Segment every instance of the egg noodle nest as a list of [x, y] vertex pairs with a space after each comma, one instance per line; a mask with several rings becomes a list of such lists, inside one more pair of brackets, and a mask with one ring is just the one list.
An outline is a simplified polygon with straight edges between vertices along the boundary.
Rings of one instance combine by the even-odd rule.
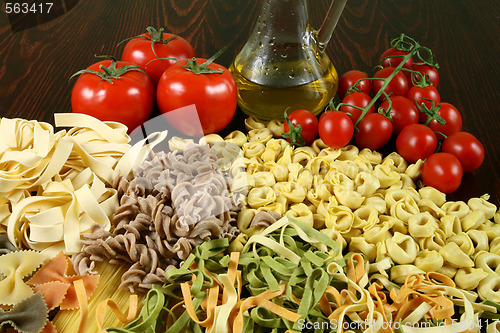
[[155, 132], [131, 146], [126, 126], [75, 114], [55, 114], [56, 127], [65, 128], [56, 132], [49, 123], [1, 118], [0, 127], [0, 330], [23, 333], [56, 332], [478, 332], [499, 332], [500, 326], [500, 211], [485, 195], [465, 201], [447, 201], [444, 193], [420, 183], [422, 160], [410, 165], [395, 152], [387, 155], [350, 145], [340, 149], [329, 148], [319, 139], [307, 147], [294, 147], [281, 137], [283, 126], [279, 121], [262, 123], [251, 117], [245, 121], [247, 132], [234, 131], [224, 138], [212, 134], [199, 139], [167, 138], [167, 132]]

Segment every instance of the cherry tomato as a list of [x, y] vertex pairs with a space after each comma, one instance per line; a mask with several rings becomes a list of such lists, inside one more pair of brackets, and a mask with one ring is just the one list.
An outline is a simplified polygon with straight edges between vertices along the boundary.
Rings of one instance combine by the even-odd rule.
[[448, 136], [443, 142], [441, 147], [442, 151], [452, 154], [457, 157], [461, 164], [464, 172], [474, 171], [482, 165], [485, 157], [485, 151], [483, 146], [479, 140], [473, 135], [467, 132], [457, 132]]
[[[190, 61], [190, 66], [185, 59], [173, 65], [163, 73], [158, 83], [157, 92], [157, 102], [159, 110], [164, 114], [167, 121], [178, 130], [185, 134], [193, 136], [195, 135], [215, 133], [226, 127], [233, 117], [237, 106], [237, 90], [235, 81], [229, 71], [224, 67], [213, 62], [207, 64], [205, 59], [198, 58]], [[199, 133], [193, 126], [193, 120], [181, 112], [170, 112], [180, 108], [194, 104], [204, 133]], [[206, 70], [215, 72], [197, 74], [186, 67], [206, 66]]]
[[[371, 101], [373, 99], [367, 94], [363, 92], [354, 92], [346, 95], [342, 101], [342, 103], [349, 104], [349, 105], [340, 105], [340, 111], [351, 114], [351, 119], [354, 125], [361, 115], [363, 111], [355, 107], [365, 108]], [[373, 105], [368, 109], [367, 114], [374, 113], [375, 111], [375, 106]]]
[[433, 187], [444, 193], [450, 193], [455, 191], [461, 184], [463, 173], [462, 167], [458, 159], [454, 155], [444, 152], [436, 153], [429, 156], [422, 167], [422, 179], [425, 184]]
[[[128, 62], [120, 61], [104, 60], [91, 65], [85, 70], [80, 71], [74, 75], [80, 74], [72, 90], [71, 103], [73, 112], [88, 114], [102, 121], [112, 121], [119, 122], [127, 126], [129, 133], [149, 119], [154, 105], [154, 86], [150, 79], [139, 66]], [[100, 74], [88, 71], [94, 71]]]
[[[441, 101], [440, 95], [437, 89], [433, 86], [428, 86], [424, 88], [418, 86], [414, 86], [409, 89], [407, 96], [410, 100], [419, 105], [423, 104], [429, 109], [433, 106], [431, 105], [437, 106]], [[419, 112], [419, 121], [423, 123], [427, 121], [427, 115], [420, 111]]]
[[[367, 74], [361, 71], [357, 70], [350, 70], [342, 75], [339, 79], [338, 84], [338, 88], [337, 92], [339, 97], [342, 99], [345, 97], [348, 89], [354, 86], [356, 82], [360, 79], [364, 79], [369, 78]], [[365, 94], [370, 94], [372, 88], [370, 80], [364, 80], [359, 83], [361, 87], [358, 87], [361, 91], [367, 93]]]
[[[384, 90], [388, 94], [393, 94], [402, 96], [406, 96], [408, 92], [409, 88], [409, 84], [407, 79], [405, 75], [400, 70], [392, 79], [388, 85]], [[385, 79], [393, 73], [395, 69], [394, 67], [386, 67], [381, 69], [375, 73], [374, 78], [378, 78]], [[381, 88], [384, 82], [383, 80], [373, 80], [372, 85], [372, 90], [375, 95]]]
[[[301, 127], [300, 135], [304, 141], [302, 144], [309, 145], [318, 137], [318, 120], [316, 116], [310, 111], [301, 109], [302, 110], [295, 110], [287, 116], [293, 125], [300, 125]], [[284, 123], [284, 134], [290, 133], [290, 129], [287, 120]], [[291, 141], [289, 137], [287, 141]]]
[[[181, 37], [168, 33], [163, 33], [163, 29], [157, 30], [152, 27], [148, 27], [147, 32], [131, 39], [126, 45], [122, 54], [122, 60], [131, 62], [140, 65], [148, 74], [156, 87], [161, 76], [166, 69], [176, 63], [176, 59], [180, 61], [187, 58], [192, 59], [195, 55], [195, 51], [193, 47], [188, 41]], [[160, 59], [158, 58], [176, 58], [174, 59]]]
[[[384, 51], [379, 59], [378, 64], [385, 68], [386, 67], [397, 67], [402, 61], [404, 56], [408, 54], [408, 52], [407, 51], [397, 50], [394, 48], [390, 48], [385, 51]], [[413, 59], [411, 56], [405, 63], [402, 68], [406, 68], [409, 69], [412, 67], [413, 63]]]
[[352, 122], [349, 116], [344, 113], [340, 111], [328, 111], [320, 117], [318, 129], [319, 136], [326, 145], [333, 148], [341, 148], [348, 144], [352, 138], [354, 131], [354, 127]]
[[396, 148], [398, 153], [409, 162], [413, 163], [421, 159], [423, 160], [435, 152], [437, 145], [437, 139], [435, 133], [428, 126], [421, 124], [410, 124], [402, 129], [396, 140]]
[[[419, 119], [419, 111], [414, 103], [411, 102], [408, 98], [401, 96], [391, 96], [390, 99], [392, 103], [390, 114], [392, 119], [393, 130], [393, 134], [398, 135], [405, 126], [418, 123]], [[380, 108], [387, 110], [389, 107], [389, 101], [386, 99], [380, 104]]]
[[[414, 63], [411, 68], [411, 69], [420, 73], [424, 76], [429, 80], [433, 87], [438, 88], [440, 78], [436, 67], [431, 66], [427, 64], [416, 64]], [[418, 82], [420, 81], [424, 78], [421, 78], [418, 74], [412, 73], [412, 78], [409, 83]]]
[[442, 102], [438, 111], [438, 115], [442, 117], [446, 122], [444, 125], [440, 125], [437, 120], [433, 119], [429, 122], [428, 126], [436, 132], [437, 138], [441, 140], [450, 135], [454, 133], [462, 130], [462, 118], [459, 111], [452, 105], [448, 103]]
[[373, 113], [365, 116], [359, 123], [357, 127], [359, 131], [355, 136], [356, 145], [360, 148], [368, 148], [372, 150], [376, 150], [381, 148], [388, 142], [391, 137], [393, 129], [392, 122], [388, 118], [381, 114], [377, 113]]

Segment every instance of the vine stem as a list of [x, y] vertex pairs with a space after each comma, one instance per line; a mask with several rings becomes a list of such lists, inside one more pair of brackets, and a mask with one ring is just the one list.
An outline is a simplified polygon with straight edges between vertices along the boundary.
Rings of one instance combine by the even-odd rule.
[[375, 103], [378, 99], [384, 92], [385, 88], [389, 85], [390, 81], [397, 75], [407, 60], [413, 56], [417, 51], [419, 47], [419, 43], [416, 43], [414, 49], [410, 50], [408, 54], [403, 57], [399, 65], [395, 69], [387, 78], [383, 79], [384, 83], [379, 90], [375, 95], [367, 106], [363, 109], [362, 113], [356, 122], [354, 126], [356, 127], [366, 114], [368, 111]]

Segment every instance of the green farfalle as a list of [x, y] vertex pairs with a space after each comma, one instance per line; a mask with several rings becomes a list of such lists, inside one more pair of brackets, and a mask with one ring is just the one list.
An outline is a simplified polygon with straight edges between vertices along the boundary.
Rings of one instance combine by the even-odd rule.
[[0, 234], [0, 255], [6, 254], [16, 251], [16, 249], [14, 245], [9, 241], [7, 234]]
[[39, 333], [44, 327], [48, 319], [48, 312], [46, 304], [40, 292], [38, 292], [14, 305], [12, 309], [7, 311], [0, 309], [0, 331], [5, 328], [10, 326], [20, 333]]

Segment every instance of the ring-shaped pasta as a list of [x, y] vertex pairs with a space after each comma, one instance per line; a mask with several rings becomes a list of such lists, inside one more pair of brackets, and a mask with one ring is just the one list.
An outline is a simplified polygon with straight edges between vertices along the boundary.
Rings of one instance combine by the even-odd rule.
[[271, 132], [275, 138], [280, 138], [284, 132], [284, 126], [282, 121], [275, 119], [270, 121], [269, 121], [266, 126]]
[[467, 215], [471, 210], [469, 206], [463, 201], [449, 201], [445, 203], [440, 207], [445, 211], [446, 215], [455, 215], [460, 219], [461, 219]]
[[373, 171], [373, 175], [379, 179], [380, 183], [380, 187], [383, 189], [387, 189], [401, 181], [401, 175], [397, 172], [392, 169], [393, 160], [389, 159], [390, 160], [386, 160], [381, 164], [375, 166]]
[[316, 152], [313, 148], [308, 146], [303, 146], [305, 147], [299, 147], [294, 150], [292, 158], [292, 162], [301, 164], [302, 166], [306, 166], [309, 161], [313, 158], [317, 156]]
[[244, 144], [243, 145], [243, 149], [244, 155], [245, 157], [250, 159], [261, 156], [265, 149], [265, 147], [264, 143], [258, 142], [248, 142]]
[[252, 174], [252, 177], [254, 181], [254, 186], [258, 187], [267, 186], [272, 187], [276, 182], [275, 175], [268, 171], [259, 171]]
[[368, 243], [364, 237], [351, 237], [349, 244], [349, 251], [353, 253], [359, 253], [363, 254], [363, 255], [367, 261], [371, 262], [375, 262], [377, 253], [377, 249], [376, 245], [372, 243]]
[[355, 190], [363, 196], [368, 197], [372, 196], [380, 187], [380, 181], [369, 172], [359, 172], [355, 178], [354, 181]]
[[465, 253], [461, 250], [457, 243], [451, 242], [447, 242], [439, 251], [439, 252], [449, 266], [457, 268], [474, 267], [474, 261]]
[[386, 247], [389, 255], [394, 262], [401, 265], [410, 264], [414, 262], [416, 258], [418, 251], [418, 246], [414, 240], [411, 236], [402, 234], [397, 231], [392, 237], [385, 240]]
[[438, 228], [438, 224], [436, 220], [430, 213], [426, 212], [421, 212], [423, 213], [418, 213], [413, 215], [409, 217], [408, 222], [408, 230], [411, 236], [415, 238], [425, 238], [430, 237], [434, 234], [436, 229]]
[[466, 255], [471, 256], [474, 254], [475, 250], [474, 244], [467, 233], [462, 232], [460, 233], [452, 236], [447, 239], [447, 242], [453, 242], [457, 244], [462, 252], [464, 252]]
[[445, 202], [446, 204], [446, 195], [442, 192], [433, 187], [429, 186], [426, 186], [421, 188], [417, 191], [422, 199], [428, 199], [430, 200], [439, 207], [441, 207]]
[[446, 243], [446, 237], [444, 231], [440, 230], [441, 229], [436, 229], [434, 234], [430, 237], [419, 239], [418, 238], [418, 243], [421, 249], [435, 250], [439, 251]]
[[364, 203], [365, 199], [361, 194], [349, 188], [345, 188], [344, 186], [334, 186], [334, 194], [339, 203], [350, 208], [350, 209], [355, 210], [359, 208]]
[[325, 224], [326, 228], [333, 229], [340, 232], [340, 233], [344, 234], [350, 231], [352, 227], [354, 221], [354, 217], [353, 213], [351, 209], [345, 206], [340, 206], [335, 203], [328, 203], [326, 206]]
[[418, 193], [415, 189], [411, 188], [403, 188], [401, 189], [390, 189], [385, 192], [385, 194], [384, 198], [386, 202], [388, 207], [390, 208], [395, 205], [395, 204], [401, 200], [409, 197], [413, 199], [415, 203], [418, 203], [421, 199]]
[[395, 152], [392, 152], [384, 158], [384, 161], [390, 159], [394, 162], [390, 164], [394, 170], [400, 173], [404, 173], [406, 170], [408, 166], [407, 162], [402, 156]]
[[339, 149], [340, 151], [340, 155], [338, 156], [338, 160], [344, 160], [342, 161], [349, 160], [354, 160], [359, 154], [359, 148], [353, 145], [347, 145]]
[[281, 144], [279, 140], [274, 139], [270, 139], [266, 144], [265, 148], [262, 154], [261, 153], [261, 158], [264, 163], [267, 162], [276, 162], [277, 159], [281, 152]]
[[298, 204], [291, 205], [285, 215], [290, 216], [295, 218], [299, 221], [311, 227], [315, 226], [314, 225], [314, 219], [312, 211], [303, 203], [296, 203]]
[[231, 142], [239, 146], [239, 147], [243, 147], [243, 144], [247, 142], [247, 138], [245, 134], [245, 133], [242, 132], [237, 130], [238, 131], [233, 131], [227, 135], [224, 139], [227, 142]]
[[307, 193], [306, 189], [296, 183], [292, 182], [282, 182], [280, 183], [276, 183], [274, 187], [278, 194], [280, 194], [289, 200], [290, 202], [301, 203], [306, 199]]
[[287, 166], [282, 164], [279, 164], [275, 162], [265, 162], [264, 167], [265, 171], [269, 171], [270, 172], [274, 175], [276, 182], [283, 182], [288, 181], [288, 175], [289, 175]]
[[247, 201], [248, 205], [252, 208], [258, 208], [267, 205], [271, 204], [275, 201], [277, 196], [273, 189], [269, 186], [265, 186], [261, 187], [255, 187], [250, 190], [248, 194]]
[[409, 165], [405, 171], [405, 175], [406, 175], [409, 177], [414, 181], [415, 181], [421, 177], [421, 174], [424, 161], [420, 159], [418, 161], [414, 163]]
[[488, 274], [488, 276], [482, 280], [480, 282], [477, 288], [477, 292], [480, 298], [483, 300], [489, 299], [495, 302], [500, 302], [500, 274]]
[[442, 267], [444, 263], [444, 260], [437, 250], [429, 250], [425, 249], [418, 252], [416, 259], [414, 263], [416, 267], [426, 272], [432, 272], [436, 271]]
[[489, 248], [488, 250], [492, 253], [499, 255], [500, 255], [500, 236], [496, 236], [498, 237], [492, 239], [489, 243]]
[[268, 129], [264, 127], [264, 128], [250, 130], [248, 133], [248, 141], [251, 142], [257, 142], [261, 143], [265, 145], [267, 142], [273, 138], [273, 136], [272, 132]]
[[458, 216], [454, 214], [450, 214], [443, 216], [438, 222], [440, 229], [444, 231], [446, 239], [456, 234], [458, 234], [462, 232], [462, 225], [460, 220]]
[[470, 198], [467, 203], [470, 208], [474, 211], [476, 210], [480, 210], [484, 212], [485, 214], [485, 218], [488, 220], [492, 219], [497, 211], [497, 209], [496, 205], [486, 200], [490, 199], [489, 198], [489, 194], [482, 195], [484, 196]]
[[421, 212], [428, 212], [437, 219], [438, 219], [446, 215], [444, 211], [433, 201], [430, 199], [426, 198], [422, 198], [418, 201], [418, 205]]
[[406, 223], [408, 222], [409, 218], [415, 214], [419, 213], [420, 211], [416, 202], [412, 197], [405, 197], [396, 202], [390, 209], [390, 214]]
[[479, 253], [478, 253], [476, 257], [475, 258], [475, 262], [476, 268], [480, 268], [484, 270], [485, 272], [493, 274], [500, 274], [500, 255], [484, 251]]
[[485, 211], [481, 210], [473, 210], [470, 212], [465, 216], [461, 219], [462, 229], [463, 231], [467, 231], [472, 229], [476, 229], [480, 226], [486, 222], [486, 215]]
[[478, 286], [481, 281], [488, 276], [487, 272], [480, 268], [459, 268], [455, 276], [454, 280], [458, 287], [465, 290], [475, 290]]
[[404, 284], [408, 276], [416, 274], [420, 275], [424, 275], [426, 272], [413, 265], [407, 264], [403, 264], [399, 265], [396, 265], [390, 268], [390, 280], [398, 284]]
[[366, 205], [362, 205], [353, 212], [354, 216], [354, 220], [353, 227], [356, 228], [360, 228], [364, 230], [368, 230], [372, 228], [379, 223], [378, 211], [375, 207]]
[[265, 128], [266, 125], [260, 121], [259, 120], [257, 117], [253, 116], [249, 116], [244, 120], [246, 130], [248, 131]]

